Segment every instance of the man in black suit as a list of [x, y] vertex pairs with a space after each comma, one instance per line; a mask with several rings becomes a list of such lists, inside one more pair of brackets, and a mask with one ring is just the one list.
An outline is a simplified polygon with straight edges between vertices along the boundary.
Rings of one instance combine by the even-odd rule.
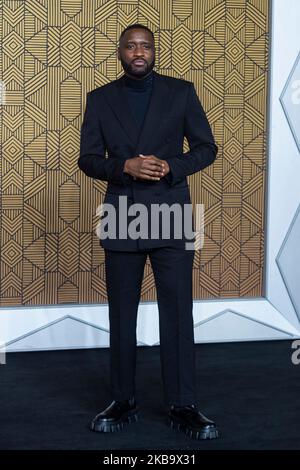
[[[154, 35], [146, 26], [137, 23], [125, 28], [120, 37], [118, 55], [125, 73], [122, 77], [88, 93], [86, 107], [81, 132], [79, 167], [87, 176], [108, 182], [104, 203], [111, 204], [116, 212], [117, 236], [110, 232], [102, 233], [100, 243], [105, 252], [106, 281], [109, 309], [110, 335], [110, 363], [112, 403], [92, 420], [91, 429], [100, 432], [110, 432], [122, 429], [125, 422], [136, 421], [138, 408], [135, 397], [136, 341], [136, 322], [145, 262], [149, 256], [154, 275], [158, 298], [161, 366], [165, 402], [168, 408], [168, 416], [171, 427], [182, 430], [199, 439], [215, 438], [219, 435], [215, 423], [207, 418], [197, 409], [194, 335], [192, 309], [192, 273], [194, 249], [187, 249], [187, 243], [196, 239], [189, 235], [193, 229], [193, 216], [187, 223], [180, 219], [181, 209], [192, 204], [186, 176], [198, 172], [214, 162], [218, 151], [207, 119], [192, 82], [162, 75], [154, 71], [155, 55]], [[139, 202], [147, 211], [147, 218], [140, 223], [140, 233], [133, 236], [129, 229], [133, 214], [129, 212]], [[175, 204], [180, 210], [167, 220], [165, 216], [154, 222], [150, 214], [154, 204], [165, 204], [169, 208]], [[190, 151], [182, 153], [184, 135], [188, 140]], [[127, 235], [121, 234], [121, 221], [126, 217]], [[147, 236], [141, 235], [146, 226], [148, 230]], [[127, 202], [125, 215], [124, 197]], [[176, 227], [182, 229], [179, 236]]]

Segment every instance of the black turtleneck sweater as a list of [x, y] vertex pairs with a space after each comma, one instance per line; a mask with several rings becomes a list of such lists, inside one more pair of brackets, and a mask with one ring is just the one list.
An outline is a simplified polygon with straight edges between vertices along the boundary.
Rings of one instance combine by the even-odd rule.
[[147, 110], [149, 103], [151, 95], [153, 82], [153, 71], [146, 77], [141, 79], [134, 79], [126, 75], [124, 76], [125, 86], [125, 91], [126, 91], [129, 104], [133, 112], [139, 131], [141, 130], [143, 123]]
[[[153, 71], [146, 77], [142, 79], [134, 79], [124, 74], [125, 86], [125, 90], [127, 94], [127, 98], [130, 106], [131, 106], [140, 133], [149, 103], [151, 95], [153, 83]], [[164, 177], [170, 182], [172, 178], [171, 171]], [[125, 178], [128, 183], [130, 178], [125, 173]]]

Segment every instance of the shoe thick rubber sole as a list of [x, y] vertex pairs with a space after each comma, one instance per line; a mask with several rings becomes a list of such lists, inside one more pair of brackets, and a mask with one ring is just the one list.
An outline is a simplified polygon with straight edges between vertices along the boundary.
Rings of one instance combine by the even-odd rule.
[[169, 425], [172, 429], [178, 432], [182, 432], [186, 434], [188, 436], [195, 439], [202, 440], [210, 439], [214, 439], [219, 437], [219, 433], [217, 429], [213, 427], [208, 427], [205, 429], [199, 431], [187, 425], [182, 423], [171, 417], [168, 418]]
[[131, 411], [124, 415], [120, 420], [112, 422], [107, 421], [103, 420], [102, 422], [95, 423], [92, 421], [90, 425], [90, 429], [93, 431], [107, 433], [113, 432], [117, 432], [122, 430], [124, 426], [124, 423], [129, 424], [133, 423], [138, 421], [138, 416], [137, 412], [133, 412]]

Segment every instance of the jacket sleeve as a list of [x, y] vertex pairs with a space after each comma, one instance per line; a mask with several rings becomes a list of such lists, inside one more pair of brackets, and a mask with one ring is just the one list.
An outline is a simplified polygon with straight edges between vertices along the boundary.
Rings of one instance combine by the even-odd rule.
[[215, 143], [211, 128], [197, 94], [193, 83], [190, 81], [190, 88], [188, 94], [184, 122], [184, 134], [188, 140], [190, 151], [166, 158], [170, 168], [170, 172], [165, 177], [171, 186], [175, 184], [185, 177], [201, 170], [213, 163], [216, 158], [218, 148]]
[[106, 147], [99, 121], [93, 105], [91, 94], [90, 91], [87, 95], [86, 106], [83, 121], [81, 126], [80, 145], [80, 156], [78, 160], [78, 166], [89, 177], [111, 182], [116, 184], [125, 185], [131, 184], [133, 179], [129, 174], [123, 172], [125, 161], [125, 159], [113, 158], [105, 158]]

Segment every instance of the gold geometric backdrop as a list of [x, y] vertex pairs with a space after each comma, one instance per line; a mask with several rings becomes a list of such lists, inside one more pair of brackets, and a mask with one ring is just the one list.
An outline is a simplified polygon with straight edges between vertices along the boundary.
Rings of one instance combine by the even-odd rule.
[[[20, 1], [0, 0], [2, 45], [0, 78], [6, 89], [6, 102], [1, 107], [0, 125], [1, 143], [1, 306], [106, 302], [104, 254], [95, 231], [97, 222], [96, 209], [103, 199], [107, 183], [89, 178], [78, 168], [80, 129], [85, 107], [86, 93], [121, 76], [123, 72], [116, 53], [120, 33], [128, 25], [137, 22], [145, 24], [154, 32], [157, 51], [155, 70], [159, 73], [192, 81], [209, 119], [219, 150], [215, 163], [189, 179], [193, 202], [205, 204], [205, 236], [203, 249], [195, 253], [194, 272], [194, 299], [253, 297], [263, 295], [264, 239], [264, 210], [266, 171], [266, 127], [268, 63], [269, 9], [267, 0], [34, 0]], [[148, 260], [145, 270], [141, 300], [156, 300], [156, 295], [152, 271]], [[185, 140], [184, 151], [189, 149]]]

